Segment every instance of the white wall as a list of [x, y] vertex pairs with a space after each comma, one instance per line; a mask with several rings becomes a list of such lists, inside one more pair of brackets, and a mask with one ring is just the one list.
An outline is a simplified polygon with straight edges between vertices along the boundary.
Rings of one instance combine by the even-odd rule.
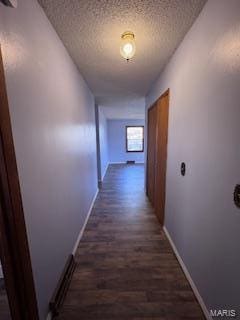
[[128, 160], [134, 160], [137, 162], [144, 163], [144, 152], [126, 152], [126, 126], [140, 126], [145, 125], [145, 120], [140, 120], [124, 119], [122, 120], [107, 120], [108, 130], [108, 138], [109, 160], [110, 163], [118, 163], [125, 162]]
[[101, 107], [99, 107], [99, 138], [100, 150], [100, 154], [101, 174], [102, 180], [106, 172], [109, 162], [108, 142], [107, 127], [107, 120], [102, 110], [101, 111]]
[[[240, 0], [210, 0], [161, 75], [152, 88], [146, 100], [149, 107], [167, 88], [170, 88], [170, 109], [167, 178], [166, 217], [165, 224], [183, 260], [208, 308], [216, 308], [239, 309], [240, 283], [239, 271], [240, 259], [239, 251], [240, 235], [240, 210], [236, 208], [233, 202], [233, 190], [236, 183], [240, 183], [240, 150], [239, 146], [240, 128], [240, 26]], [[180, 162], [185, 160], [187, 167], [187, 173], [185, 177], [180, 176]]]
[[46, 319], [48, 304], [69, 254], [71, 253], [90, 206], [92, 200], [97, 190], [96, 139], [94, 108], [94, 98], [36, 0], [19, 1], [18, 9], [11, 9], [4, 6], [0, 2], [0, 40], [3, 53], [11, 119], [25, 215], [40, 315], [40, 319]]

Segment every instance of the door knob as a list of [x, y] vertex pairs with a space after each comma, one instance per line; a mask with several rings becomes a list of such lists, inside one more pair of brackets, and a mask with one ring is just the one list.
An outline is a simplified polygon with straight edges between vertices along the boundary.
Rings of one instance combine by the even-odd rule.
[[181, 164], [181, 175], [184, 176], [185, 176], [186, 172], [186, 165], [183, 161]]

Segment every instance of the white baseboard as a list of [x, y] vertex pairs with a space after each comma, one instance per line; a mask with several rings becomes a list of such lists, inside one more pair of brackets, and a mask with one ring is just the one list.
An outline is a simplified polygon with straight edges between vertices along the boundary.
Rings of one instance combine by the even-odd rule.
[[[109, 165], [114, 164], [126, 164], [126, 160], [125, 162], [110, 162]], [[134, 162], [137, 164], [144, 164], [144, 162]]]
[[79, 234], [75, 244], [72, 251], [72, 253], [74, 256], [76, 252], [80, 241], [81, 239], [86, 226], [92, 210], [93, 206], [98, 194], [99, 190], [100, 189], [97, 189], [96, 194], [94, 196], [92, 201], [88, 212], [83, 226]]
[[[79, 245], [79, 243], [81, 239], [86, 226], [92, 210], [93, 206], [98, 194], [99, 190], [97, 187], [97, 190], [94, 196], [92, 201], [88, 212], [85, 220], [84, 223], [83, 227], [82, 227], [75, 244], [72, 251], [72, 254], [75, 256], [77, 249]], [[52, 320], [52, 315], [50, 311], [47, 316], [46, 320]]]
[[114, 164], [126, 164], [126, 162], [110, 162], [109, 165]]
[[109, 166], [109, 163], [107, 163], [107, 165], [105, 169], [104, 174], [102, 176], [101, 180], [102, 182], [106, 174], [107, 170]]
[[189, 283], [195, 295], [196, 299], [197, 299], [202, 310], [207, 320], [212, 320], [212, 317], [211, 317], [207, 308], [191, 276], [187, 268], [179, 254], [177, 249], [172, 239], [165, 226], [164, 225], [163, 229], [170, 243], [178, 261]]

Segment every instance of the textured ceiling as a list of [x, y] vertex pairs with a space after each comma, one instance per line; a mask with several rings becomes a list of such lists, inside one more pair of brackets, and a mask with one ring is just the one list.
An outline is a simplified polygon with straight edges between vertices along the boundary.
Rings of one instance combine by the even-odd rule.
[[[98, 102], [102, 105], [110, 101], [118, 107], [122, 100], [137, 101], [139, 97], [144, 97], [153, 83], [189, 29], [207, 0], [77, 0], [39, 0], [46, 13], [90, 87]], [[135, 32], [137, 50], [134, 58], [128, 63], [119, 55], [120, 35], [127, 30]]]

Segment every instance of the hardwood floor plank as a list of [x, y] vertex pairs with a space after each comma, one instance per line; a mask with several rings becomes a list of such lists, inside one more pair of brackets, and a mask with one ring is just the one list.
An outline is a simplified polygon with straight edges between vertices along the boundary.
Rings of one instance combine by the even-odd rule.
[[76, 254], [77, 266], [67, 295], [58, 320], [111, 320], [189, 320], [201, 320], [205, 318], [185, 277], [169, 243], [154, 214], [151, 206], [145, 195], [144, 186], [144, 165], [110, 165], [103, 183]]

